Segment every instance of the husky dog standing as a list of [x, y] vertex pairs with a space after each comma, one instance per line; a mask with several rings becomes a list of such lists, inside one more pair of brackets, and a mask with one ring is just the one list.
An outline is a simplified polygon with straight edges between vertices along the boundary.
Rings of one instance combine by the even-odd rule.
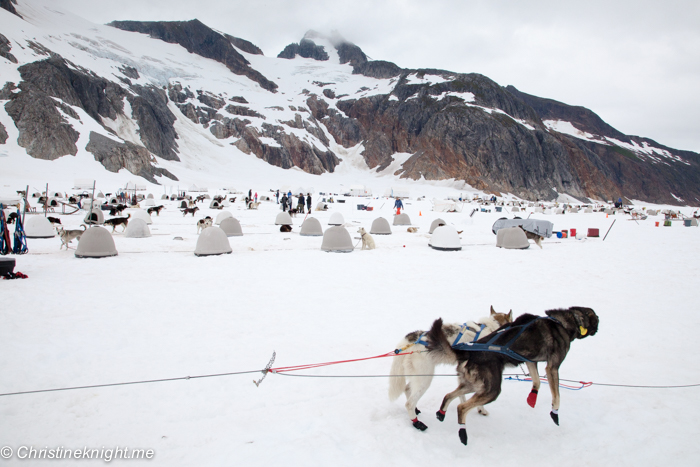
[[[435, 370], [435, 366], [439, 364], [457, 365], [458, 361], [454, 353], [440, 351], [436, 352], [428, 350], [429, 341], [424, 331], [416, 331], [409, 334], [397, 344], [397, 356], [393, 358], [390, 381], [389, 392], [389, 400], [396, 400], [402, 393], [406, 395], [406, 409], [414, 427], [422, 431], [426, 430], [427, 426], [416, 418], [419, 412], [416, 406], [419, 400], [430, 386]], [[445, 324], [442, 329], [450, 342], [459, 342], [466, 343], [490, 334], [503, 325], [513, 321], [512, 309], [508, 314], [498, 313], [491, 306], [490, 315], [474, 322], [470, 321], [463, 324]], [[485, 416], [489, 414], [482, 406], [478, 411]]]

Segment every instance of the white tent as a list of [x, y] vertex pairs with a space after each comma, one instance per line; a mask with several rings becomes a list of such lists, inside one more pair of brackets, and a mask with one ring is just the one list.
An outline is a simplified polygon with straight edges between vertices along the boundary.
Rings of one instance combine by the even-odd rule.
[[290, 215], [286, 211], [282, 211], [284, 212], [281, 212], [276, 216], [275, 225], [293, 225], [292, 219]]
[[390, 235], [392, 232], [388, 220], [382, 217], [379, 217], [373, 221], [372, 226], [371, 224], [370, 234], [385, 235]]
[[411, 221], [409, 216], [405, 213], [400, 213], [402, 214], [396, 215], [394, 217], [393, 224], [394, 226], [399, 225], [411, 225]]
[[28, 238], [50, 238], [55, 237], [56, 233], [52, 225], [47, 218], [40, 216], [31, 216], [26, 222], [24, 227], [26, 236]]
[[462, 249], [460, 239], [456, 229], [452, 226], [444, 225], [445, 226], [438, 227], [434, 230], [428, 245], [434, 249], [446, 251], [457, 251]]
[[410, 194], [409, 190], [405, 188], [395, 187], [391, 187], [386, 189], [385, 193], [385, 197], [404, 198], [409, 198]]
[[217, 216], [215, 220], [215, 225], [220, 225], [224, 219], [233, 217], [232, 213], [228, 211], [221, 211]]
[[143, 219], [137, 218], [131, 220], [128, 224], [124, 232], [124, 237], [131, 238], [140, 238], [151, 237], [150, 228], [149, 230], [147, 223]]
[[323, 232], [321, 224], [319, 220], [313, 217], [308, 217], [302, 224], [299, 236], [322, 236]]
[[497, 231], [497, 241], [496, 246], [507, 249], [526, 249], [530, 246], [525, 233], [520, 227], [511, 227], [507, 228], [502, 228]]
[[335, 252], [352, 252], [354, 249], [351, 237], [348, 231], [344, 227], [338, 226], [334, 226], [327, 229], [324, 234], [321, 248], [322, 251]]
[[146, 224], [150, 225], [153, 223], [151, 217], [147, 212], [147, 211], [140, 209], [135, 209], [130, 211], [132, 221], [134, 219], [140, 219], [147, 223]]
[[329, 222], [328, 220], [328, 225], [335, 226], [339, 226], [345, 223], [343, 215], [339, 212], [334, 212], [330, 217]]
[[220, 227], [213, 226], [203, 230], [198, 239], [194, 253], [197, 256], [206, 256], [213, 255], [230, 254], [232, 250], [226, 234]]
[[76, 190], [86, 190], [91, 189], [93, 188], [94, 180], [88, 179], [75, 179], [73, 185], [73, 189]]
[[372, 192], [371, 188], [369, 188], [363, 185], [352, 185], [350, 186], [350, 190], [349, 192], [351, 196], [365, 197], [369, 197], [372, 196]]
[[112, 236], [106, 228], [95, 226], [88, 229], [82, 234], [75, 252], [75, 256], [81, 258], [97, 258], [115, 256], [118, 254]]
[[243, 236], [242, 229], [240, 223], [236, 218], [232, 217], [228, 217], [221, 220], [220, 227], [228, 237], [235, 236]]
[[463, 203], [452, 200], [440, 200], [435, 197], [432, 201], [433, 206], [432, 210], [436, 212], [461, 212]]

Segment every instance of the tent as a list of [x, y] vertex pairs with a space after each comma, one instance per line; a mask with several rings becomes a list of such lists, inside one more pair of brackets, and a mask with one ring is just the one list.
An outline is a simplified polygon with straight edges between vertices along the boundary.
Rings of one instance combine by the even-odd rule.
[[141, 238], [150, 237], [151, 235], [150, 231], [146, 222], [143, 219], [137, 218], [131, 220], [128, 224], [124, 232], [124, 237], [131, 238]]
[[429, 234], [432, 234], [436, 228], [442, 225], [446, 225], [447, 223], [443, 220], [444, 219], [438, 218], [431, 223], [429, 231]]
[[433, 206], [432, 210], [436, 212], [461, 212], [463, 203], [459, 203], [454, 200], [440, 200], [435, 197], [432, 201]]
[[147, 212], [147, 211], [140, 209], [134, 209], [129, 212], [131, 215], [131, 220], [138, 219], [140, 219], [147, 223], [146, 224], [150, 225], [153, 223], [151, 217]]
[[194, 253], [197, 256], [206, 256], [213, 255], [230, 254], [232, 250], [226, 234], [220, 227], [213, 226], [203, 230], [198, 239]]
[[26, 220], [26, 223], [24, 227], [26, 238], [53, 238], [56, 234], [56, 233], [52, 225], [47, 218], [40, 216], [33, 216]]
[[399, 225], [411, 225], [411, 221], [409, 216], [405, 213], [401, 213], [401, 214], [394, 216], [393, 224], [394, 226]]
[[379, 217], [373, 221], [370, 231], [370, 234], [385, 235], [389, 235], [392, 233], [391, 228], [387, 220], [383, 217]]
[[328, 220], [328, 225], [335, 226], [339, 226], [344, 224], [345, 223], [343, 215], [339, 212], [334, 212], [330, 217], [329, 222]]
[[446, 225], [435, 228], [428, 245], [434, 249], [445, 251], [458, 251], [462, 249], [459, 235], [454, 227]]
[[323, 232], [321, 224], [318, 219], [312, 217], [308, 217], [302, 224], [299, 236], [322, 236]]
[[227, 237], [236, 236], [243, 236], [242, 229], [239, 221], [233, 217], [227, 217], [222, 220], [219, 227], [223, 230]]
[[[89, 213], [84, 217], [84, 222], [89, 225], [94, 224], [104, 224], [104, 216], [103, 212], [99, 209], [93, 208], [91, 213]], [[89, 201], [87, 205], [89, 209]]]
[[507, 249], [526, 249], [530, 246], [525, 233], [520, 227], [506, 227], [498, 230], [497, 235], [497, 241], [496, 246]]
[[215, 225], [220, 225], [224, 219], [233, 217], [232, 213], [228, 211], [221, 211], [217, 216], [215, 220]]
[[291, 216], [286, 211], [282, 211], [284, 212], [281, 212], [276, 216], [275, 225], [291, 225], [293, 224]]
[[352, 185], [351, 184], [349, 193], [351, 196], [364, 197], [368, 197], [372, 196], [372, 192], [371, 188], [369, 188], [363, 185]]
[[95, 226], [86, 230], [81, 236], [74, 255], [79, 258], [97, 258], [115, 256], [118, 254], [111, 234], [103, 227]]
[[98, 198], [105, 198], [105, 195], [101, 192], [100, 192], [95, 196]]
[[321, 247], [321, 251], [334, 252], [352, 252], [354, 249], [351, 237], [347, 229], [341, 226], [332, 226], [325, 231]]

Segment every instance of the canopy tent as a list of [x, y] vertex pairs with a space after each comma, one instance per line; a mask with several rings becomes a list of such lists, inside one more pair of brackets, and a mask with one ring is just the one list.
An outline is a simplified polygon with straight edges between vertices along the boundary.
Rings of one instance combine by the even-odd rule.
[[553, 223], [545, 220], [527, 219], [510, 219], [502, 218], [495, 222], [492, 227], [492, 231], [495, 235], [500, 229], [505, 228], [521, 226], [524, 230], [547, 238], [551, 237], [553, 229]]
[[46, 217], [40, 216], [33, 216], [26, 220], [26, 223], [24, 227], [26, 237], [31, 239], [42, 238], [53, 238], [56, 234], [56, 233], [52, 225]]
[[526, 249], [530, 246], [525, 233], [521, 228], [516, 226], [517, 227], [510, 227], [502, 228], [497, 231], [497, 241], [496, 246], [507, 249]]
[[215, 225], [220, 225], [224, 219], [231, 218], [233, 217], [232, 213], [228, 211], [221, 211], [217, 216], [215, 220]]
[[321, 247], [321, 251], [334, 252], [352, 252], [354, 249], [351, 237], [347, 229], [341, 226], [333, 226], [328, 228], [323, 235], [323, 239]]
[[290, 215], [285, 211], [284, 211], [277, 214], [275, 222], [275, 225], [293, 225], [292, 219]]
[[405, 213], [404, 213], [399, 214], [394, 216], [393, 224], [394, 226], [401, 225], [411, 225], [411, 221], [409, 216]]
[[370, 234], [384, 235], [388, 235], [392, 234], [391, 228], [388, 221], [384, 217], [380, 217], [375, 219], [372, 224], [370, 230]]
[[448, 224], [443, 220], [444, 219], [438, 218], [431, 222], [429, 233], [430, 234], [432, 234], [437, 227]]
[[81, 236], [74, 255], [79, 258], [97, 258], [115, 256], [118, 254], [112, 236], [106, 228], [97, 226], [93, 226], [85, 231]]
[[429, 242], [429, 246], [436, 250], [449, 251], [457, 251], [462, 249], [459, 235], [454, 227], [448, 225], [444, 225], [436, 228], [433, 233]]
[[220, 227], [213, 226], [203, 230], [198, 239], [194, 253], [197, 256], [206, 256], [213, 255], [230, 254], [232, 250], [226, 234]]
[[339, 226], [344, 224], [345, 223], [343, 215], [339, 212], [334, 212], [330, 217], [329, 222], [328, 220], [328, 225], [335, 226]]
[[320, 236], [324, 235], [321, 224], [319, 220], [313, 217], [308, 217], [302, 224], [299, 236]]
[[232, 217], [227, 217], [222, 220], [219, 227], [223, 230], [227, 237], [236, 236], [243, 236], [242, 229], [240, 223], [236, 218]]
[[147, 223], [143, 219], [137, 218], [131, 220], [128, 224], [124, 232], [124, 237], [131, 238], [142, 238], [151, 237], [150, 228], [149, 230]]

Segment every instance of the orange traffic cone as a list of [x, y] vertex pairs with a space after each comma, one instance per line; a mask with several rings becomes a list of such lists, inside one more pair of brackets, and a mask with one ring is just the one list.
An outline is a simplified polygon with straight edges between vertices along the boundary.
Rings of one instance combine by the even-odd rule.
[[419, 212], [419, 216], [422, 216], [422, 212], [420, 210]]

